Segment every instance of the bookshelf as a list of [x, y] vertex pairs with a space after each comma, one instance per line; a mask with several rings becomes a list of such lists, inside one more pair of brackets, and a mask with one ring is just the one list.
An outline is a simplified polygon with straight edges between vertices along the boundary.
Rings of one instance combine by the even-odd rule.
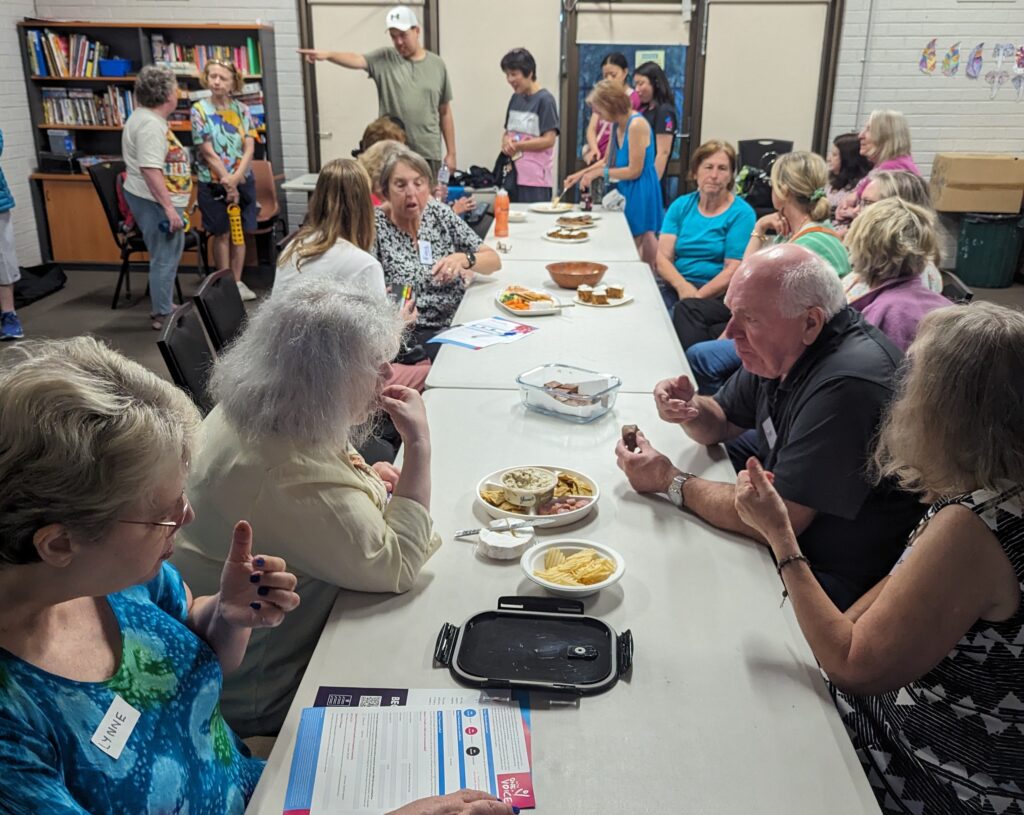
[[[240, 97], [253, 111], [260, 132], [255, 157], [269, 159], [278, 171], [283, 165], [278, 109], [273, 27], [267, 25], [227, 24], [111, 23], [27, 18], [17, 24], [18, 36], [38, 162], [30, 181], [43, 258], [80, 266], [119, 264], [119, 254], [86, 171], [71, 172], [71, 163], [51, 157], [51, 142], [73, 141], [73, 149], [88, 161], [90, 157], [120, 157], [121, 130], [133, 106], [132, 91], [138, 70], [147, 64], [168, 64], [179, 78], [179, 108], [170, 116], [170, 126], [185, 147], [193, 146], [188, 113], [201, 87], [199, 80], [200, 67], [211, 57], [233, 59], [243, 71], [247, 89]], [[104, 62], [120, 58], [127, 63]], [[122, 76], [104, 75], [118, 70]]]

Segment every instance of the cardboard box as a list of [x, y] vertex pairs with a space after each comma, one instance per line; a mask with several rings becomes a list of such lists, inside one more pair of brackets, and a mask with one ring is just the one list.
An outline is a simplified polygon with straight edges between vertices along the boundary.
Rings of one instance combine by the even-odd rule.
[[931, 176], [931, 193], [936, 210], [946, 212], [1017, 213], [1024, 198], [1024, 158], [1005, 154], [941, 153], [934, 157]]

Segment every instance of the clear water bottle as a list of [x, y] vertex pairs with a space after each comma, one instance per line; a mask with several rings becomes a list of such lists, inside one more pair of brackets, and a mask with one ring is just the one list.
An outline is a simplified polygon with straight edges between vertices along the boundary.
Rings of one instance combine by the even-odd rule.
[[448, 183], [450, 179], [450, 171], [446, 164], [442, 163], [437, 175], [437, 184], [434, 191], [435, 198], [439, 201], [443, 203], [447, 202], [448, 190]]

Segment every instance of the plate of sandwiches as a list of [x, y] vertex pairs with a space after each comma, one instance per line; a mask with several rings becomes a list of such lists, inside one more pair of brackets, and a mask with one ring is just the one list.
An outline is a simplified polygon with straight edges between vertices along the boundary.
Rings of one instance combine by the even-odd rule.
[[627, 294], [623, 285], [619, 284], [609, 284], [594, 286], [584, 284], [577, 287], [577, 292], [573, 302], [581, 305], [602, 308], [610, 308], [624, 305], [633, 301], [632, 295]]
[[552, 242], [559, 243], [579, 244], [590, 240], [588, 232], [584, 230], [573, 228], [559, 227], [543, 234], [544, 239]]
[[516, 285], [510, 285], [498, 293], [495, 298], [496, 303], [505, 311], [518, 317], [551, 315], [561, 313], [562, 304], [549, 294]]

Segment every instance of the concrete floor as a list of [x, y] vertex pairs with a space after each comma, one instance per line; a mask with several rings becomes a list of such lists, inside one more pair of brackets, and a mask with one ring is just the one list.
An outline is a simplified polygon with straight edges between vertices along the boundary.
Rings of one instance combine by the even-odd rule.
[[[150, 327], [148, 298], [143, 298], [130, 305], [111, 310], [110, 303], [117, 277], [116, 272], [69, 270], [67, 285], [62, 291], [19, 310], [27, 338], [65, 338], [87, 333], [102, 339], [119, 351], [164, 377], [169, 376], [156, 344], [157, 332]], [[1024, 284], [1018, 283], [1008, 288], [998, 289], [975, 289], [975, 298], [1024, 309]], [[245, 280], [261, 298], [266, 295], [270, 281], [269, 269], [247, 271]], [[198, 277], [188, 270], [180, 274], [181, 285], [186, 298], [198, 287]], [[144, 272], [133, 273], [133, 292], [138, 299], [145, 291], [146, 283]], [[259, 304], [247, 303], [250, 308]]]

